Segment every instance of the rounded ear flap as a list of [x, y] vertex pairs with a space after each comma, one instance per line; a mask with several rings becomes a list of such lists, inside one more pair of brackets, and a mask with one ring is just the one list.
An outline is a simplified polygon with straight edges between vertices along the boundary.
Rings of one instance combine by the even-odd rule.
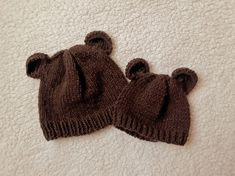
[[172, 77], [172, 78], [176, 80], [182, 88], [185, 93], [188, 94], [195, 86], [198, 80], [198, 78], [195, 72], [194, 71], [187, 68], [179, 68], [174, 71], [173, 70]]
[[136, 59], [131, 60], [126, 67], [125, 73], [127, 78], [131, 80], [135, 80], [139, 78], [144, 74], [149, 72], [149, 68], [148, 64], [145, 60], [140, 58], [136, 58]]
[[43, 73], [45, 69], [46, 64], [49, 62], [49, 56], [45, 54], [41, 53], [36, 53], [32, 55], [27, 59], [26, 66], [26, 74], [30, 77], [39, 79]]
[[88, 34], [87, 35], [85, 39], [85, 43], [86, 45], [95, 46], [101, 49], [106, 52], [107, 55], [111, 54], [112, 50], [112, 43], [111, 39], [105, 32], [99, 31], [95, 31], [93, 32], [92, 32]]

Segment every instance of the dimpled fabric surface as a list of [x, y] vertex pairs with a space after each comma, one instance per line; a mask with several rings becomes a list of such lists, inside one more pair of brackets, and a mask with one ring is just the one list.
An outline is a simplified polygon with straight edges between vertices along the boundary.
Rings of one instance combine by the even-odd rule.
[[[181, 1], [161, 0], [153, 1], [129, 0], [125, 1], [117, 0], [88, 0], [72, 1], [68, 0], [58, 1], [43, 0], [39, 1], [29, 1], [25, 0], [17, 1], [0, 1], [0, 4], [0, 94], [1, 98], [0, 105], [1, 109], [0, 118], [0, 175], [5, 176], [40, 175], [47, 176], [98, 175], [132, 176], [143, 175], [147, 176], [164, 175], [176, 176], [181, 175], [189, 176], [194, 175], [228, 176], [235, 175], [235, 127], [235, 94], [234, 90], [235, 84], [235, 32], [234, 28], [235, 20], [235, 5], [233, 1], [227, 0], [222, 1], [198, 0]], [[48, 142], [44, 138], [39, 124], [38, 111], [38, 95], [39, 81], [30, 79], [25, 75], [25, 62], [28, 56], [35, 52], [43, 52], [50, 55], [58, 51], [83, 42], [85, 35], [93, 30], [102, 30], [111, 36], [114, 44], [114, 49], [110, 57], [124, 70], [127, 63], [133, 58], [140, 57], [148, 61], [153, 72], [165, 74], [171, 74], [174, 69], [184, 66], [195, 70], [199, 78], [198, 83], [188, 97], [191, 113], [191, 126], [187, 143], [183, 146], [170, 145], [162, 142], [153, 143], [137, 139], [113, 127], [108, 127], [90, 135], [60, 139]]]

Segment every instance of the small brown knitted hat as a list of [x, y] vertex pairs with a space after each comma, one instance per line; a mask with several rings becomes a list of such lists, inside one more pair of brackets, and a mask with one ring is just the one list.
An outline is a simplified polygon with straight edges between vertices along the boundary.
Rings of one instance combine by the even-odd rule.
[[112, 50], [112, 43], [110, 38], [106, 33], [99, 31], [88, 33], [85, 40], [85, 45], [78, 45], [74, 46], [69, 49], [63, 50], [50, 57], [46, 54], [40, 53], [35, 54], [29, 57], [26, 64], [26, 71], [28, 76], [40, 79], [39, 100], [39, 111], [41, 127], [43, 131], [44, 135], [47, 140], [51, 140], [60, 137], [76, 136], [90, 133], [111, 124], [111, 116], [113, 105], [122, 89], [127, 85], [127, 81], [121, 70], [119, 68], [109, 56]]
[[128, 63], [126, 70], [126, 76], [132, 81], [123, 90], [116, 103], [115, 115], [113, 117], [113, 125], [133, 136], [150, 141], [161, 141], [180, 145], [184, 145], [187, 139], [190, 125], [190, 116], [189, 105], [186, 96], [194, 87], [198, 78], [194, 71], [187, 68], [181, 68], [177, 69], [172, 73], [172, 77], [165, 75], [160, 75], [149, 73], [149, 68], [147, 62], [142, 59], [135, 59]]

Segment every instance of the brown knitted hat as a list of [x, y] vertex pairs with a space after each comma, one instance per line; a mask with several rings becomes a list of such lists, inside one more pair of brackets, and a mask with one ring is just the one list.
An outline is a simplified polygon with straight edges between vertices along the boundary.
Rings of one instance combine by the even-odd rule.
[[29, 57], [26, 64], [26, 71], [28, 76], [40, 79], [39, 100], [39, 112], [41, 125], [44, 135], [47, 140], [51, 140], [60, 137], [76, 136], [90, 133], [111, 124], [111, 114], [113, 107], [113, 105], [122, 89], [127, 85], [126, 79], [122, 72], [119, 68], [109, 56], [112, 50], [112, 43], [110, 38], [106, 33], [99, 31], [88, 33], [85, 40], [85, 45], [77, 45], [65, 50], [60, 51], [51, 57], [42, 53], [35, 54]]
[[189, 105], [186, 96], [194, 87], [198, 78], [194, 71], [187, 68], [181, 68], [177, 69], [172, 73], [172, 77], [165, 75], [160, 75], [149, 73], [149, 68], [147, 62], [142, 59], [135, 59], [128, 63], [126, 70], [126, 76], [132, 81], [123, 90], [116, 103], [116, 115], [113, 116], [113, 125], [133, 136], [150, 141], [161, 141], [180, 145], [184, 145], [187, 139], [190, 125], [190, 118]]

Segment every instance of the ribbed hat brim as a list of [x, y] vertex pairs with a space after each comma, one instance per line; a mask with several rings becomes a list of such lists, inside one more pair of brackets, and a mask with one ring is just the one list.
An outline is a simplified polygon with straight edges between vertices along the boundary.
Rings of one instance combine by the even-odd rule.
[[118, 113], [114, 113], [113, 116], [112, 124], [117, 128], [123, 131], [124, 131], [132, 136], [137, 137], [137, 138], [153, 142], [161, 141], [163, 142], [175, 144], [179, 145], [183, 145], [186, 143], [188, 135], [188, 131], [176, 130], [177, 129], [164, 128], [164, 126], [162, 126], [160, 130], [156, 127], [148, 126], [140, 122], [132, 117], [125, 114]]
[[93, 114], [83, 120], [74, 118], [75, 119], [70, 119], [62, 121], [50, 121], [41, 122], [41, 127], [44, 135], [47, 141], [51, 140], [56, 139], [60, 137], [66, 137], [77, 136], [87, 134], [103, 128], [109, 125], [111, 125], [112, 121], [112, 111], [113, 107], [110, 107], [105, 110], [98, 112], [100, 113]]

